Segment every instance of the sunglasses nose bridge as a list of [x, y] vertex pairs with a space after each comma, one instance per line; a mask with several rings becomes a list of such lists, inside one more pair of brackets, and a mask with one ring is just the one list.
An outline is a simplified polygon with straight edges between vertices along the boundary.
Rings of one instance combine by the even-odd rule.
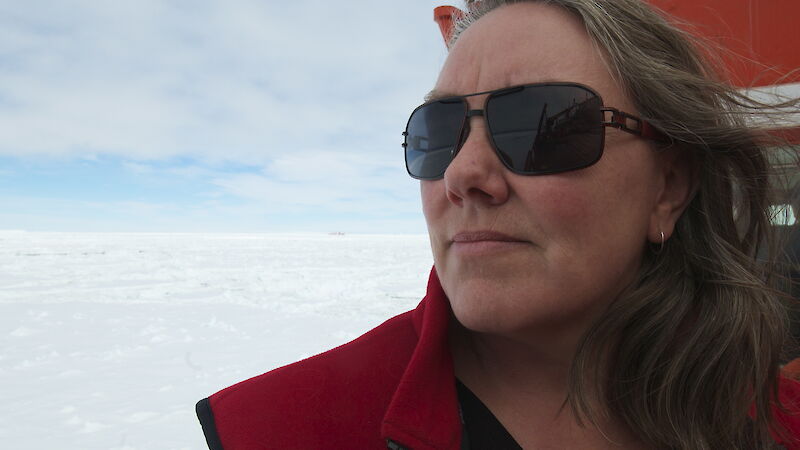
[[[463, 124], [458, 136], [458, 140], [453, 150], [449, 165], [452, 165], [456, 157], [460, 154], [473, 132], [479, 132], [473, 138], [472, 146], [477, 146], [476, 149], [469, 151], [477, 151], [482, 153], [487, 151], [491, 153], [493, 158], [497, 157], [500, 163], [503, 161], [494, 145], [493, 140], [486, 117], [485, 109], [469, 109], [465, 114]], [[473, 128], [472, 118], [474, 117], [478, 126]], [[476, 143], [474, 139], [479, 139]], [[483, 155], [488, 157], [488, 154]], [[482, 160], [486, 163], [481, 156]]]
[[452, 157], [455, 158], [455, 157], [463, 146], [468, 138], [471, 132], [471, 118], [477, 116], [484, 116], [484, 111], [480, 109], [471, 109], [466, 112], [464, 121], [463, 125], [459, 134], [458, 141], [454, 149]]

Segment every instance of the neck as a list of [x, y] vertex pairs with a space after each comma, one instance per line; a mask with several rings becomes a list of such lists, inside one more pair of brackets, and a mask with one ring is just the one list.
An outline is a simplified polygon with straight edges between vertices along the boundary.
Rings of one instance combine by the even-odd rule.
[[642, 448], [623, 426], [611, 419], [601, 425], [602, 430], [589, 425], [581, 426], [566, 401], [568, 390], [568, 374], [578, 339], [554, 339], [551, 334], [549, 339], [526, 339], [520, 336], [501, 336], [476, 332], [465, 329], [454, 318], [450, 328], [450, 343], [456, 376], [487, 406], [523, 448], [607, 448], [611, 449]]
[[466, 329], [454, 319], [450, 331], [450, 345], [453, 356], [456, 375], [468, 386], [493, 397], [502, 397], [519, 398], [527, 393], [537, 396], [540, 404], [542, 397], [558, 399], [557, 403], [562, 404], [566, 397], [567, 389], [567, 377], [575, 347], [557, 339], [549, 339], [540, 345], [530, 344], [527, 339], [475, 332]]

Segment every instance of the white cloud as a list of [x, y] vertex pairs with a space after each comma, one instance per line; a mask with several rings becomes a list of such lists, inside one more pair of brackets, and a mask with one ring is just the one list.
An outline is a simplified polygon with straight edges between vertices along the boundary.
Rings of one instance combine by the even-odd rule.
[[[40, 184], [33, 195], [24, 191], [30, 185], [10, 186], [0, 193], [0, 222], [16, 228], [58, 230], [143, 230], [252, 231], [281, 229], [422, 232], [418, 187], [404, 172], [400, 134], [409, 114], [432, 86], [446, 52], [431, 12], [440, 0], [400, 2], [305, 0], [284, 1], [266, 0], [198, 1], [146, 0], [123, 2], [29, 0], [0, 3], [0, 156], [13, 158], [17, 178]], [[129, 177], [113, 187], [85, 184], [72, 192], [59, 188], [59, 175], [74, 181], [81, 177], [62, 169], [75, 161], [88, 161], [83, 175], [122, 168]], [[102, 192], [101, 201], [86, 201], [92, 192]], [[106, 177], [97, 176], [98, 183], [114, 183]], [[53, 173], [41, 178], [41, 170]]]
[[261, 205], [269, 212], [291, 211], [340, 212], [368, 213], [380, 216], [383, 210], [392, 214], [411, 214], [420, 212], [418, 188], [417, 183], [409, 178], [395, 166], [379, 159], [365, 162], [363, 154], [349, 153], [307, 152], [277, 159], [265, 168], [262, 174], [230, 174], [215, 178], [213, 182], [227, 194], [243, 198]]
[[394, 150], [406, 116], [432, 83], [445, 52], [431, 13], [438, 2], [376, 2], [356, 0], [343, 4], [322, 0], [285, 2], [246, 0], [226, 2], [201, 1], [186, 3], [150, 0], [135, 2], [100, 2], [85, 0], [66, 3], [48, 1], [8, 2], [0, 8], [0, 152], [20, 157], [38, 154], [82, 157], [88, 154], [111, 154], [133, 159], [160, 159], [189, 155], [200, 158], [262, 164], [295, 148], [323, 148], [328, 151]]

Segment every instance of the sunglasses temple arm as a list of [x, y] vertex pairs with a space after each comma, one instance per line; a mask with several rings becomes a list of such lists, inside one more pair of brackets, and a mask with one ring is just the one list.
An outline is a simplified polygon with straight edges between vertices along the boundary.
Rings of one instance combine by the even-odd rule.
[[[639, 136], [645, 139], [666, 142], [670, 142], [670, 139], [660, 131], [654, 127], [648, 122], [640, 118], [614, 108], [602, 108], [601, 110], [605, 115], [606, 111], [611, 113], [611, 120], [601, 122], [604, 126], [613, 127], [625, 132]], [[633, 123], [633, 127], [629, 126]]]
[[641, 123], [641, 134], [642, 138], [652, 140], [663, 142], [672, 142], [672, 139], [671, 139], [659, 130], [651, 125], [649, 122], [643, 120]]

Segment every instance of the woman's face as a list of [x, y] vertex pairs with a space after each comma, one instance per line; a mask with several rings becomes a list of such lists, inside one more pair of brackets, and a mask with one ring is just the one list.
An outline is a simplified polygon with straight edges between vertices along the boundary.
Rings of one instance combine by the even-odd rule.
[[[488, 143], [484, 118], [470, 117], [471, 133], [440, 181], [421, 181], [422, 200], [438, 275], [458, 320], [470, 330], [499, 334], [551, 330], [579, 332], [634, 279], [647, 241], [660, 241], [656, 213], [663, 185], [659, 157], [644, 140], [617, 130], [607, 129], [604, 154], [597, 164], [584, 169], [559, 174], [536, 176], [516, 175], [505, 168]], [[637, 115], [636, 109], [611, 77], [603, 61], [579, 21], [558, 8], [536, 3], [523, 3], [502, 7], [488, 14], [465, 31], [450, 52], [434, 91], [440, 94], [467, 94], [517, 85], [551, 81], [574, 82], [590, 86], [602, 96], [604, 104]], [[486, 96], [469, 97], [470, 109], [482, 109]], [[508, 242], [491, 233], [499, 233], [516, 241]]]

